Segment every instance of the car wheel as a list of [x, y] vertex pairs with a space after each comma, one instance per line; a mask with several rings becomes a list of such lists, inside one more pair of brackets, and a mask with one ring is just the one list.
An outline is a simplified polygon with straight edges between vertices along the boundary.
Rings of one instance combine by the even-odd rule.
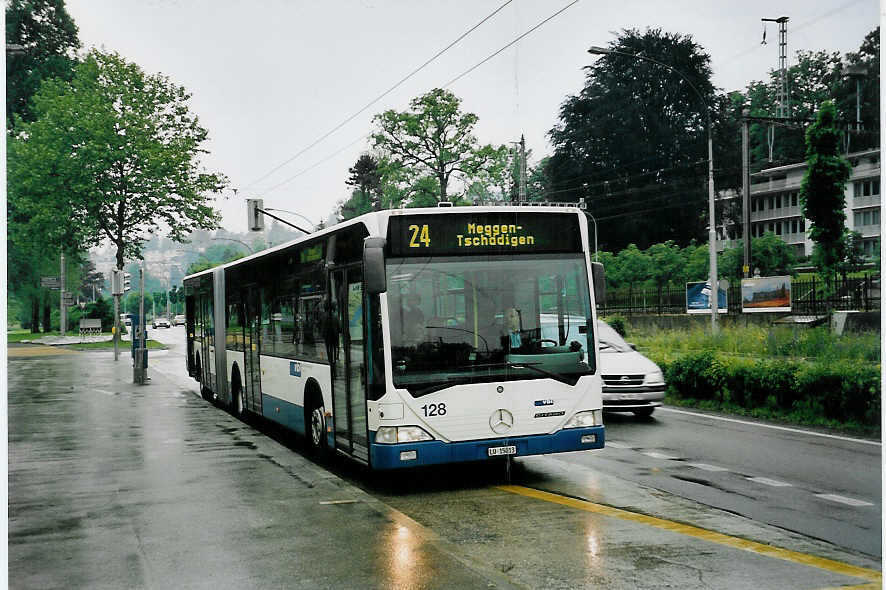
[[633, 410], [634, 415], [637, 417], [651, 417], [655, 409], [654, 407], [647, 407]]

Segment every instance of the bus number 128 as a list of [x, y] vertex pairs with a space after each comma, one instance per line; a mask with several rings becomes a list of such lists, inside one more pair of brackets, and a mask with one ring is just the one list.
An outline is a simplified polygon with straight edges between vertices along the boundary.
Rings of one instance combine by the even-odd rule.
[[446, 404], [442, 403], [436, 404], [432, 403], [421, 406], [421, 408], [424, 412], [424, 417], [435, 416], [443, 416], [447, 414], [446, 408]]

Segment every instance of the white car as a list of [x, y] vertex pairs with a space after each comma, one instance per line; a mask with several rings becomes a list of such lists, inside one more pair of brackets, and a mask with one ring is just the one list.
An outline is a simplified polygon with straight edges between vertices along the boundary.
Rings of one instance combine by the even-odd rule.
[[152, 328], [156, 329], [160, 327], [170, 328], [171, 326], [169, 320], [165, 317], [156, 317], [152, 322]]
[[597, 324], [601, 371], [603, 382], [602, 394], [604, 411], [619, 412], [632, 412], [639, 417], [647, 417], [652, 415], [656, 407], [661, 406], [665, 395], [666, 383], [661, 369], [652, 361], [637, 351], [629, 344], [610, 326], [601, 320], [597, 320]]
[[172, 325], [177, 326], [182, 325], [182, 326], [186, 324], [186, 316], [181, 314], [173, 316]]

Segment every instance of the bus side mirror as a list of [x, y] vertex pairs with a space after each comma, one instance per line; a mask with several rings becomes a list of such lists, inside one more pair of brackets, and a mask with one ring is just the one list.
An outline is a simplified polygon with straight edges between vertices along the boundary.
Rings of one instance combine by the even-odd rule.
[[605, 303], [606, 295], [605, 272], [603, 264], [598, 262], [592, 262], [592, 271], [594, 287], [595, 299], [597, 304]]
[[369, 237], [364, 239], [363, 260], [363, 268], [365, 287], [368, 295], [374, 295], [387, 292], [384, 256], [385, 238]]

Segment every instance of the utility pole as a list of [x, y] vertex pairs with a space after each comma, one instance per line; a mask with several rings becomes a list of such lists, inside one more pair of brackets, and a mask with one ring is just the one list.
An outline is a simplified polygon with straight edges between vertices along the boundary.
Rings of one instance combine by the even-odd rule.
[[747, 118], [750, 114], [750, 110], [744, 109], [742, 113], [741, 138], [742, 146], [742, 206], [743, 262], [742, 275], [745, 279], [750, 277], [751, 255], [751, 243], [752, 237], [750, 217], [750, 189], [749, 166], [749, 123]]
[[520, 150], [521, 150], [520, 171], [519, 202], [527, 202], [527, 189], [526, 185], [527, 181], [526, 166], [525, 137], [521, 133]]
[[[787, 73], [787, 24], [789, 17], [783, 16], [776, 19], [765, 18], [761, 19], [764, 22], [775, 22], [779, 24], [779, 76], [778, 80], [776, 114], [776, 118], [790, 118], [790, 106]], [[775, 129], [774, 125], [770, 125], [769, 130], [769, 161], [773, 162], [773, 154], [775, 139]]]
[[66, 304], [65, 299], [66, 285], [65, 262], [65, 258], [63, 250], [60, 255], [60, 332], [61, 336], [66, 336]]

